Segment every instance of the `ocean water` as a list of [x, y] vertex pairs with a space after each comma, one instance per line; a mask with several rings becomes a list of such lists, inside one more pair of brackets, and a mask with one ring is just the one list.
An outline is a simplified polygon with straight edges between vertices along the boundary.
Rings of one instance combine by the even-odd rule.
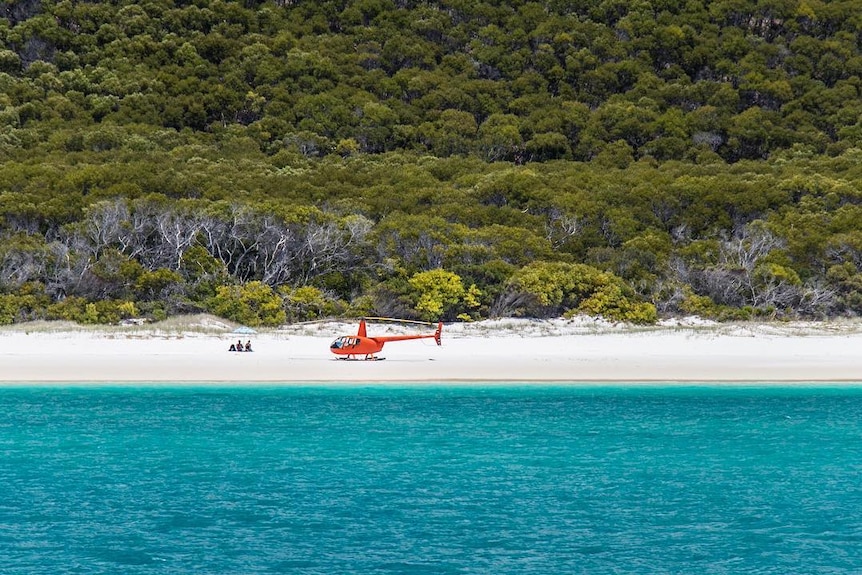
[[530, 387], [512, 386], [451, 386], [131, 388], [42, 387], [0, 388], [0, 574], [390, 574], [413, 573], [442, 574], [837, 574], [862, 572], [862, 388], [655, 387]]

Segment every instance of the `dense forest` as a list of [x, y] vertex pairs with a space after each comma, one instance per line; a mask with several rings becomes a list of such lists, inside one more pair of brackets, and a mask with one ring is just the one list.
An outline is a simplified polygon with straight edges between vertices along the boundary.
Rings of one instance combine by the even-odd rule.
[[862, 0], [428, 0], [108, 1], [4, 0], [0, 13], [0, 324], [43, 318], [95, 323], [205, 311], [251, 325], [273, 325], [322, 317], [372, 314], [447, 321], [503, 316], [551, 317], [582, 313], [644, 324], [675, 313], [726, 319], [854, 316], [862, 309]]

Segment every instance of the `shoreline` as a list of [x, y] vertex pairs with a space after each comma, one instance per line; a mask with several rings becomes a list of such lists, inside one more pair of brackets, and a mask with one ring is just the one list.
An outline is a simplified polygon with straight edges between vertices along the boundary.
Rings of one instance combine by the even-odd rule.
[[283, 381], [209, 381], [197, 380], [175, 381], [89, 381], [79, 380], [21, 381], [0, 381], [0, 390], [23, 389], [140, 389], [144, 390], [193, 389], [207, 390], [278, 389], [417, 389], [526, 389], [637, 390], [707, 389], [720, 390], [753, 390], [758, 389], [791, 390], [795, 389], [848, 390], [862, 390], [862, 380], [831, 381], [825, 380], [810, 381], [780, 380], [758, 381], [729, 381], [661, 380], [624, 381], [610, 380], [597, 381], [575, 380], [569, 381], [557, 380], [421, 380], [409, 381], [387, 380], [357, 380], [338, 382], [324, 380], [312, 381], [289, 380]]
[[[75, 385], [177, 386], [430, 385], [559, 385], [592, 387], [620, 385], [724, 386], [847, 386], [862, 385], [862, 323], [784, 324], [676, 325], [639, 328], [606, 325], [595, 320], [551, 321], [504, 320], [444, 326], [442, 347], [427, 339], [388, 343], [381, 354], [385, 361], [347, 361], [335, 359], [327, 347], [334, 337], [355, 332], [355, 324], [333, 322], [319, 325], [298, 325], [249, 335], [232, 333], [231, 326], [200, 325], [199, 320], [169, 329], [153, 326], [126, 328], [81, 328], [67, 324], [19, 325], [0, 330], [0, 386]], [[228, 352], [229, 345], [239, 339], [252, 340], [254, 352]], [[415, 331], [417, 327], [375, 326], [373, 335]]]

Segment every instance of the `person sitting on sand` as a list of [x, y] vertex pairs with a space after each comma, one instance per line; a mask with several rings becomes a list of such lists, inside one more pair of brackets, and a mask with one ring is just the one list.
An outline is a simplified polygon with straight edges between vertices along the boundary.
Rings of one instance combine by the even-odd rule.
[[245, 345], [244, 351], [245, 350], [246, 352], [250, 352], [252, 351], [251, 344], [250, 340], [248, 340]]
[[232, 343], [230, 346], [229, 351], [231, 352], [235, 352], [236, 350], [236, 345]]
[[242, 352], [244, 348], [243, 344], [242, 343], [239, 339], [236, 345], [236, 351]]

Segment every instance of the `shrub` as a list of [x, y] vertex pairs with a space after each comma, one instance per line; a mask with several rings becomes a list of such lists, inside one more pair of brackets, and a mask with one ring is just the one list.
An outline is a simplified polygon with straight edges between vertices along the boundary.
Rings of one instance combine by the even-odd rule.
[[638, 301], [632, 289], [612, 273], [602, 271], [589, 265], [560, 262], [536, 262], [526, 266], [514, 274], [507, 284], [507, 288], [494, 306], [498, 314], [538, 317], [550, 317], [580, 313], [603, 316], [609, 319], [639, 323], [651, 323], [657, 320], [657, 312], [653, 304]]
[[17, 289], [16, 293], [0, 294], [0, 325], [6, 325], [14, 323], [28, 321], [45, 317], [46, 310], [51, 301], [46, 294], [44, 286], [38, 282], [25, 282]]
[[83, 324], [117, 324], [120, 320], [138, 316], [138, 311], [134, 302], [123, 300], [106, 300], [94, 302], [90, 302], [81, 297], [71, 296], [62, 301], [49, 306], [46, 314], [49, 319], [60, 319]]
[[590, 315], [598, 315], [614, 321], [621, 321], [638, 324], [649, 324], [657, 322], [657, 312], [654, 304], [643, 302], [636, 302], [626, 297], [620, 285], [612, 283], [599, 287], [588, 297], [582, 300], [578, 306], [576, 311]]
[[477, 308], [480, 304], [479, 299], [480, 293], [474, 284], [466, 290], [461, 279], [457, 274], [441, 269], [435, 269], [414, 274], [409, 281], [414, 308], [420, 318], [426, 321], [436, 321], [456, 314], [461, 319], [469, 319], [468, 310]]
[[207, 301], [207, 307], [212, 313], [233, 321], [251, 326], [276, 326], [285, 323], [286, 317], [281, 297], [273, 291], [271, 287], [259, 281], [255, 281], [242, 285], [221, 286], [216, 289], [216, 295]]
[[346, 306], [343, 302], [328, 298], [322, 290], [312, 286], [306, 286], [295, 288], [284, 286], [278, 291], [283, 295], [287, 321], [303, 321], [316, 319], [329, 316], [336, 316], [344, 313]]

